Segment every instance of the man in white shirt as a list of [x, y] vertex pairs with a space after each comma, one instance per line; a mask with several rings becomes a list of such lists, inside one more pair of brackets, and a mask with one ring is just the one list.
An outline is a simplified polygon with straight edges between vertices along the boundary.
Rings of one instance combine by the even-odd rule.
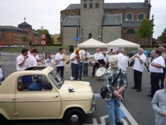
[[28, 63], [28, 67], [32, 67], [37, 66], [37, 62], [36, 55], [38, 54], [38, 50], [36, 49], [32, 49], [30, 55], [29, 53]]
[[[118, 57], [118, 64], [117, 64], [120, 69], [126, 72], [127, 71], [127, 67], [128, 67], [128, 58], [124, 54], [125, 52], [124, 49], [119, 49], [119, 52], [117, 56]], [[125, 74], [126, 76], [125, 77], [126, 77], [126, 79], [127, 79], [127, 73]], [[128, 82], [126, 84], [128, 85]], [[128, 81], [128, 80], [127, 80]]]
[[78, 80], [79, 66], [79, 60], [80, 62], [79, 57], [80, 59], [79, 55], [79, 51], [77, 48], [70, 56], [71, 65], [72, 77], [74, 80]]
[[[163, 58], [166, 64], [166, 55], [164, 51], [164, 47], [162, 46], [161, 46], [157, 49], [160, 51], [161, 55]], [[163, 70], [164, 71], [162, 76], [160, 80], [161, 80], [161, 89], [164, 87], [163, 84], [166, 71], [166, 67], [164, 67]]]
[[108, 57], [109, 57], [105, 51], [103, 53], [103, 58], [105, 63], [104, 67], [105, 66], [107, 69], [109, 64], [108, 61]]
[[95, 75], [96, 68], [97, 69], [98, 69], [100, 65], [99, 61], [102, 60], [104, 61], [104, 57], [102, 53], [101, 54], [99, 47], [98, 49], [97, 47], [96, 52], [94, 55], [95, 65], [93, 66], [92, 79]]
[[[31, 51], [36, 48], [33, 46], [31, 46], [28, 52], [28, 56], [32, 55], [31, 54]], [[38, 62], [39, 62], [43, 63], [39, 57], [37, 53], [37, 55], [35, 57], [37, 61]]]
[[133, 89], [137, 89], [137, 92], [140, 92], [141, 91], [142, 81], [142, 73], [144, 70], [144, 64], [146, 60], [146, 56], [142, 53], [145, 51], [141, 48], [140, 49], [139, 47], [138, 52], [134, 57], [133, 62], [134, 60], [134, 67], [133, 65], [134, 73], [134, 87], [130, 87]]
[[84, 60], [84, 76], [88, 76], [88, 66], [89, 62], [90, 54], [88, 51], [88, 49], [85, 49]]
[[156, 50], [154, 54], [155, 58], [153, 60], [150, 65], [149, 70], [151, 73], [151, 94], [147, 96], [152, 97], [153, 97], [156, 91], [160, 89], [159, 82], [162, 76], [164, 71], [163, 70], [164, 66], [165, 68], [165, 63], [163, 57], [161, 56], [161, 52], [158, 50]]
[[58, 53], [55, 55], [55, 59], [56, 63], [57, 72], [60, 73], [61, 77], [64, 78], [64, 67], [65, 57], [63, 53], [63, 51], [64, 53], [63, 48], [60, 48]]
[[24, 69], [28, 68], [28, 60], [27, 62], [28, 56], [28, 49], [24, 49], [26, 48], [22, 49], [22, 54], [17, 57], [16, 60], [16, 69], [17, 71], [26, 70]]

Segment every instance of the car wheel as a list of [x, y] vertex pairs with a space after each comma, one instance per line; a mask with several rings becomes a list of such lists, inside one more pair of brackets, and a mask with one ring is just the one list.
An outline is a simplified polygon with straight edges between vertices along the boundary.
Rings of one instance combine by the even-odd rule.
[[70, 109], [65, 113], [64, 120], [65, 121], [67, 125], [82, 125], [84, 121], [84, 115], [83, 111], [82, 111], [79, 109]]
[[0, 125], [7, 125], [7, 120], [1, 113], [0, 116]]

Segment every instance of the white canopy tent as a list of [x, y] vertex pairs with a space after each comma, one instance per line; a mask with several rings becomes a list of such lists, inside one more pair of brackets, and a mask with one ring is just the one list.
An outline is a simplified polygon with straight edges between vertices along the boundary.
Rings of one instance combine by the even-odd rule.
[[104, 43], [99, 41], [92, 38], [88, 40], [83, 42], [83, 43], [78, 44], [78, 48], [99, 48], [97, 47], [102, 48], [107, 48], [108, 47], [107, 44]]
[[140, 48], [140, 45], [126, 40], [119, 38], [119, 39], [112, 41], [108, 43], [107, 44], [108, 49], [110, 50], [112, 48], [117, 47], [121, 47], [124, 48], [122, 47], [130, 48], [128, 47], [132, 48], [130, 47], [135, 48]]

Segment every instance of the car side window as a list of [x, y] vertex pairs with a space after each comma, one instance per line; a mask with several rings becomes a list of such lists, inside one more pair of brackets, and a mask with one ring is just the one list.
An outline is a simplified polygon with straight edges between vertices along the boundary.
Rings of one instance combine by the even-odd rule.
[[17, 88], [18, 91], [47, 91], [52, 90], [52, 86], [49, 82], [45, 76], [41, 75], [30, 75], [26, 76], [23, 76], [18, 79], [18, 83]]

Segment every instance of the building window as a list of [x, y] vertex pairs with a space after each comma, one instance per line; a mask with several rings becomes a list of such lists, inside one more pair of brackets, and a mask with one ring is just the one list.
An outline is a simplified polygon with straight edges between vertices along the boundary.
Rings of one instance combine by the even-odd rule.
[[127, 30], [126, 34], [135, 34], [135, 31], [132, 29], [128, 29], [130, 30]]
[[96, 3], [95, 6], [97, 8], [99, 8], [99, 3]]
[[89, 39], [93, 38], [92, 37], [92, 33], [89, 33]]
[[89, 8], [93, 8], [93, 3], [90, 3], [89, 6]]
[[61, 16], [61, 21], [64, 21], [65, 17], [65, 15], [63, 13]]
[[133, 20], [133, 15], [129, 13], [130, 14], [126, 14], [126, 20]]
[[84, 4], [84, 8], [87, 8], [87, 4]]
[[144, 18], [144, 14], [138, 14], [137, 20], [138, 19], [139, 20], [143, 20]]
[[74, 16], [77, 15], [73, 13], [71, 14], [70, 15], [70, 16]]

